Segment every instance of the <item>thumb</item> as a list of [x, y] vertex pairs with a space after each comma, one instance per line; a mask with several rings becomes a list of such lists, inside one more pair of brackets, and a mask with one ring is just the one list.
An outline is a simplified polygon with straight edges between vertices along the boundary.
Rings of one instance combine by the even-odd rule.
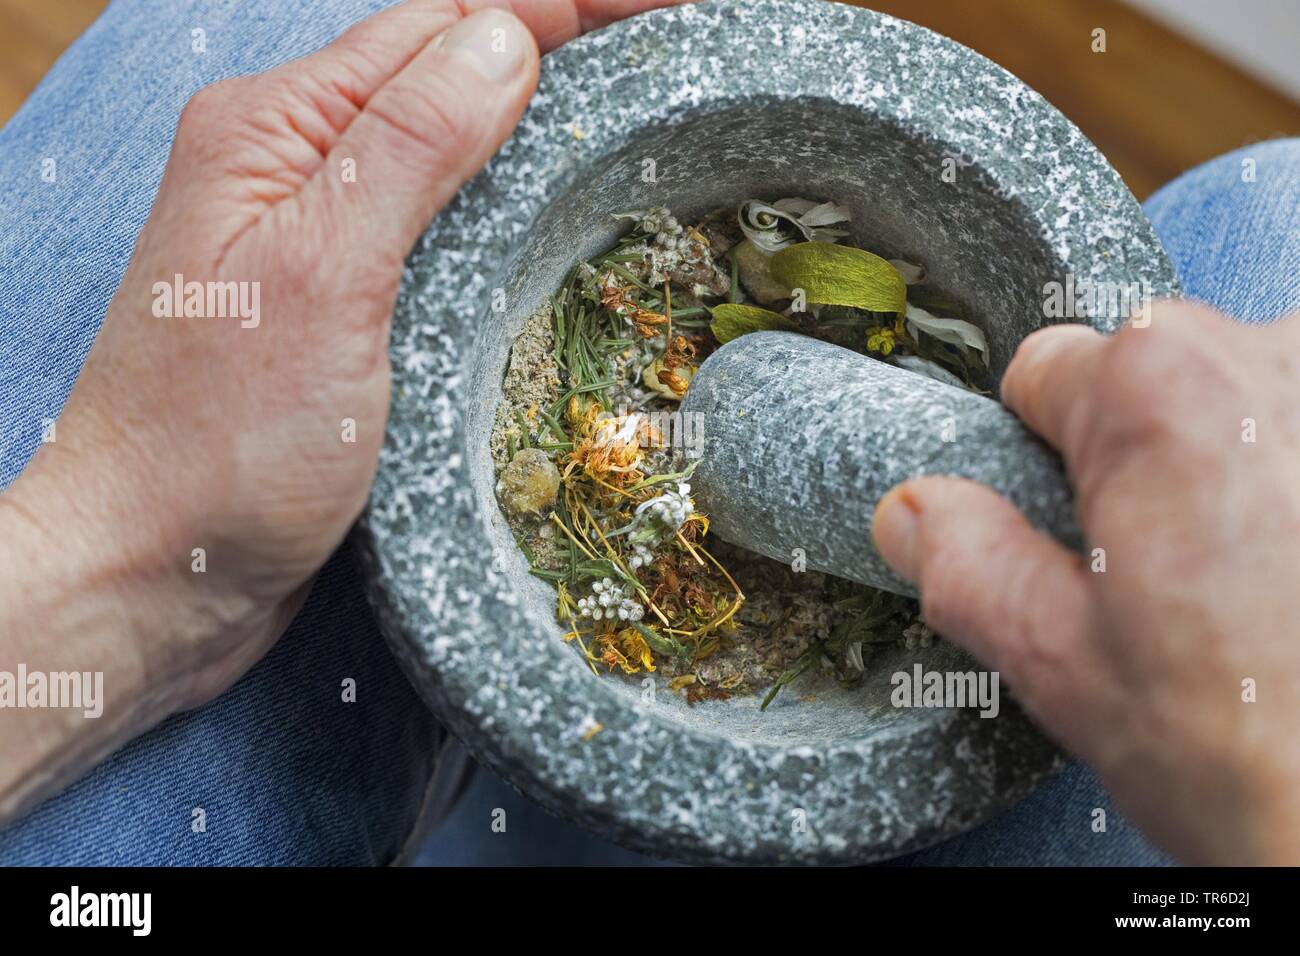
[[881, 499], [872, 521], [876, 547], [895, 572], [918, 585], [924, 618], [930, 627], [970, 650], [990, 667], [1003, 673], [1022, 695], [1051, 697], [1069, 675], [1079, 673], [1086, 632], [1087, 582], [1081, 559], [1032, 527], [1010, 503], [986, 487], [964, 479], [936, 476], [913, 479], [894, 488]]
[[[498, 9], [485, 9], [466, 17], [432, 39], [371, 95], [335, 144], [310, 187], [323, 195], [308, 195], [307, 208], [320, 211], [333, 224], [342, 223], [355, 240], [398, 259], [403, 258], [439, 209], [479, 170], [511, 134], [537, 82], [539, 53], [533, 35], [516, 16]], [[339, 174], [344, 168], [352, 168], [354, 177]]]

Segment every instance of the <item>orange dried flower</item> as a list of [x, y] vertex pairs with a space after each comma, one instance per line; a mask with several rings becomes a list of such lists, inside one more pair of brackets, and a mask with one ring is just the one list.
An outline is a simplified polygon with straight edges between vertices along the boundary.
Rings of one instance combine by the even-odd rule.
[[664, 368], [673, 370], [688, 364], [690, 359], [696, 354], [696, 347], [683, 336], [679, 335], [673, 337], [666, 350], [662, 360]]
[[659, 382], [668, 388], [678, 397], [684, 396], [687, 390], [689, 385], [688, 381], [675, 372], [667, 369], [659, 369], [656, 374]]
[[579, 465], [590, 475], [607, 480], [613, 478], [620, 480], [636, 473], [645, 448], [662, 445], [662, 435], [646, 415], [638, 414], [599, 418], [599, 406], [593, 406], [579, 425], [577, 431], [578, 442], [570, 457], [566, 475]]
[[613, 281], [613, 277], [611, 273], [601, 289], [601, 300], [603, 305], [611, 311], [621, 314], [634, 307], [630, 300], [630, 287], [620, 285]]
[[636, 331], [644, 338], [653, 338], [661, 333], [661, 326], [665, 326], [668, 322], [667, 316], [663, 314], [637, 307], [634, 308], [630, 318]]
[[652, 651], [645, 639], [636, 628], [626, 628], [620, 631], [605, 633], [597, 638], [601, 648], [600, 660], [611, 670], [618, 668], [628, 675], [639, 673], [643, 667], [648, 673], [656, 670]]

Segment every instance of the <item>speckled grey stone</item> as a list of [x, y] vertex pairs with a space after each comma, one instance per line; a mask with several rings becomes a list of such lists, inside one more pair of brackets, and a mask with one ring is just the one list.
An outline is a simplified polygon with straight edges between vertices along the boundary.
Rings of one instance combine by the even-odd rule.
[[1075, 550], [1082, 544], [1074, 516], [1072, 495], [1059, 458], [997, 401], [828, 343], [790, 332], [763, 332], [740, 336], [709, 357], [692, 380], [682, 411], [697, 418], [705, 442], [691, 484], [697, 507], [709, 515], [712, 534], [784, 563], [802, 557], [805, 567], [914, 597], [916, 588], [893, 573], [875, 550], [871, 533], [873, 507], [893, 485], [924, 474], [961, 476], [986, 484], [1017, 506], [1033, 525]]
[[[1067, 270], [1079, 276], [1148, 279], [1160, 292], [1171, 287], [1170, 269], [1135, 201], [1091, 144], [1040, 97], [1013, 77], [967, 49], [906, 22], [817, 0], [749, 0], [674, 8], [629, 20], [570, 44], [545, 59], [539, 90], [513, 139], [436, 219], [411, 255], [392, 332], [393, 400], [379, 471], [357, 536], [374, 605], [393, 648], [434, 711], [477, 757], [550, 810], [639, 849], [688, 860], [850, 863], [891, 856], [965, 830], [1019, 799], [1057, 763], [1057, 754], [1007, 700], [998, 719], [980, 719], [973, 710], [904, 710], [889, 706], [889, 673], [912, 660], [903, 650], [883, 660], [858, 690], [819, 692], [815, 704], [786, 693], [763, 715], [752, 697], [688, 708], [675, 694], [593, 674], [560, 638], [548, 585], [529, 576], [493, 498], [488, 439], [510, 341], [533, 309], [557, 287], [573, 260], [606, 248], [621, 229], [609, 212], [666, 203], [685, 217], [754, 195], [834, 197], [854, 210], [855, 242], [885, 253], [923, 259], [942, 287], [976, 290], [968, 303], [987, 328], [996, 363], [1003, 363], [1037, 314], [1042, 282]], [[966, 660], [945, 644], [925, 659], [931, 669], [964, 668]], [[947, 157], [958, 171], [956, 184], [936, 185]], [[505, 311], [493, 312], [496, 288], [504, 289]]]

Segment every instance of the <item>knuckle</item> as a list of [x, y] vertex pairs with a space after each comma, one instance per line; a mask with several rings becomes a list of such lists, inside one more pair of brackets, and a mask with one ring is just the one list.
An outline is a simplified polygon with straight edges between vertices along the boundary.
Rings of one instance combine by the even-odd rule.
[[[1062, 639], [1062, 623], [1072, 621], [1072, 615], [1060, 603], [1072, 591], [1072, 583], [1059, 568], [1049, 566], [1047, 557], [1037, 559], [1007, 560], [1000, 565], [1011, 569], [1000, 585], [996, 598], [1001, 619], [1006, 621], [1011, 647], [1052, 667], [1064, 666], [1068, 650]], [[1050, 607], [1037, 598], [1046, 591], [1053, 595]]]
[[1124, 419], [1145, 427], [1163, 427], [1175, 424], [1181, 410], [1177, 385], [1185, 377], [1188, 358], [1187, 343], [1179, 333], [1170, 332], [1167, 324], [1148, 328], [1127, 328], [1118, 333], [1104, 355], [1098, 371], [1098, 383], [1102, 394], [1110, 396], [1110, 407]]
[[204, 87], [195, 92], [187, 102], [181, 113], [180, 126], [183, 129], [206, 126], [222, 121], [228, 117], [234, 96], [235, 80], [224, 80]]
[[1061, 675], [1070, 673], [1074, 668], [1074, 663], [1064, 641], [1060, 639], [1060, 633], [1047, 628], [1039, 627], [1029, 630], [1023, 630], [1017, 634], [1016, 670], [1028, 678], [1025, 683], [1027, 687], [1040, 687], [1051, 684]]
[[1099, 387], [1109, 399], [1101, 430], [1125, 446], [1135, 444], [1158, 445], [1166, 442], [1193, 443], [1207, 412], [1230, 403], [1251, 386], [1236, 363], [1240, 331], [1212, 314], [1167, 315], [1147, 328], [1126, 328], [1117, 334], [1098, 371]]
[[1113, 337], [1111, 348], [1106, 351], [1112, 371], [1129, 372], [1136, 376], [1147, 377], [1153, 374], [1160, 374], [1168, 365], [1173, 352], [1182, 348], [1182, 336], [1179, 327], [1166, 321], [1155, 321], [1150, 326], [1142, 327], [1130, 325], [1122, 327]]
[[1009, 363], [1001, 385], [1004, 395], [1012, 395], [1028, 402], [1040, 391], [1044, 379], [1047, 373], [1046, 364], [1040, 356], [1040, 345], [1052, 334], [1050, 326], [1032, 331], [1018, 345]]
[[194, 93], [183, 108], [178, 122], [175, 139], [176, 149], [185, 154], [189, 163], [201, 164], [219, 155], [228, 138], [226, 134], [237, 109], [239, 80], [229, 79], [202, 88]]

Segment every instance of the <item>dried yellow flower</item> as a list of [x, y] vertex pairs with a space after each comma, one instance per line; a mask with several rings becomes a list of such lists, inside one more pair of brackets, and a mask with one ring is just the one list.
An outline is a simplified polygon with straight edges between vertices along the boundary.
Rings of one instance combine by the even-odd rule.
[[656, 670], [652, 651], [644, 637], [636, 628], [627, 628], [619, 632], [618, 637], [626, 654], [632, 659], [639, 661], [647, 671], [652, 672]]
[[646, 448], [655, 447], [662, 443], [662, 436], [646, 415], [636, 414], [599, 418], [599, 408], [591, 409], [578, 427], [578, 443], [571, 455], [565, 474], [570, 474], [575, 467], [581, 466], [588, 475], [607, 480], [615, 476], [622, 478], [635, 474]]

